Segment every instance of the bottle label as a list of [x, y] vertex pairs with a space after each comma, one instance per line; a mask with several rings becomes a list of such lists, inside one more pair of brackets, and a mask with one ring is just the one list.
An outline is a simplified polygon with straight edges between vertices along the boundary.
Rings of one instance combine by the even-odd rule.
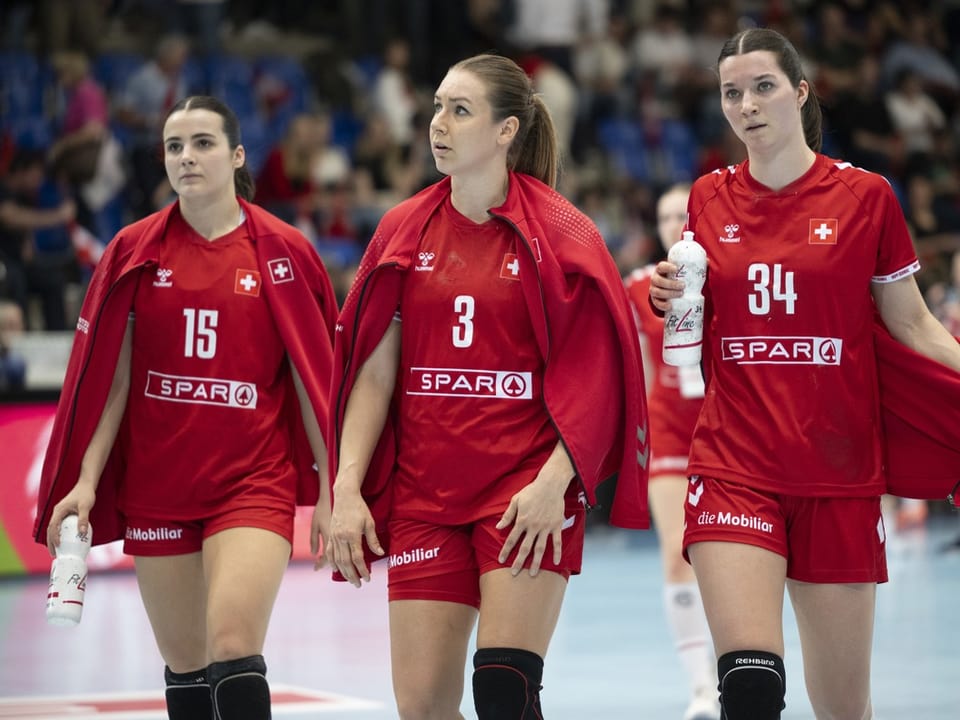
[[52, 564], [46, 604], [46, 613], [48, 621], [52, 624], [72, 625], [79, 622], [82, 614], [87, 574], [86, 564], [81, 557], [63, 556], [55, 559]]

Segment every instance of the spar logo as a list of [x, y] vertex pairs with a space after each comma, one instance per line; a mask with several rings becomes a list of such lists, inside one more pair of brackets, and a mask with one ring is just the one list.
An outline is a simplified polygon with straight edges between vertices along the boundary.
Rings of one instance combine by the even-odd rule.
[[722, 359], [740, 364], [781, 364], [837, 366], [841, 365], [842, 338], [808, 336], [747, 336], [722, 338], [721, 343]]
[[152, 371], [148, 371], [145, 396], [166, 401], [219, 406], [246, 409], [256, 409], [258, 394], [256, 386], [251, 383], [229, 380], [170, 375]]
[[523, 400], [532, 398], [532, 376], [530, 372], [416, 367], [411, 369], [411, 375], [406, 395], [447, 396]]

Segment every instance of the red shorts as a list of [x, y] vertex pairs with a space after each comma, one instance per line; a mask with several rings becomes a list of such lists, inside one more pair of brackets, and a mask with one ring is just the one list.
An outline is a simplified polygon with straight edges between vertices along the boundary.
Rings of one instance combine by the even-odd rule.
[[126, 516], [126, 529], [123, 550], [126, 554], [137, 556], [162, 556], [186, 554], [200, 551], [206, 538], [220, 531], [237, 527], [250, 527], [268, 530], [277, 533], [293, 544], [295, 506], [291, 505], [288, 510], [266, 507], [245, 506], [226, 508], [209, 517], [196, 520], [165, 520]]
[[885, 535], [879, 497], [802, 497], [763, 492], [735, 483], [702, 477], [690, 480], [685, 507], [684, 557], [692, 543], [707, 541], [737, 542], [764, 548], [787, 558], [787, 577], [798, 581], [816, 583], [855, 583], [886, 582]]
[[[509, 567], [516, 554], [516, 548], [504, 565], [497, 560], [510, 528], [499, 530], [495, 527], [501, 515], [484, 518], [464, 526], [440, 526], [419, 520], [391, 520], [389, 525], [390, 551], [388, 558], [388, 596], [390, 601], [411, 599], [449, 601], [480, 607], [479, 576], [489, 571]], [[581, 503], [571, 503], [568, 499], [565, 515], [567, 519], [562, 535], [562, 551], [560, 564], [552, 563], [552, 542], [548, 540], [541, 564], [541, 570], [556, 572], [566, 578], [581, 572], [585, 525], [585, 509]], [[523, 564], [528, 569], [532, 560], [532, 552]]]

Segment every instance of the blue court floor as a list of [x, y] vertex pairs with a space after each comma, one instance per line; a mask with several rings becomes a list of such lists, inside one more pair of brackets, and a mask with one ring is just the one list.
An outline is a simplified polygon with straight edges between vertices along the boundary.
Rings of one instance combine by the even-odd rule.
[[[603, 527], [588, 532], [583, 575], [573, 578], [545, 667], [543, 701], [546, 720], [620, 719], [680, 720], [685, 704], [685, 683], [661, 613], [662, 582], [654, 533], [617, 531]], [[131, 573], [93, 574], [88, 580], [83, 622], [76, 628], [49, 627], [44, 620], [46, 578], [0, 580], [0, 718], [154, 720], [166, 717], [162, 710], [162, 663], [155, 648]], [[265, 651], [275, 701], [274, 718], [395, 719], [390, 682], [384, 567], [376, 566], [374, 581], [360, 589], [330, 582], [328, 573], [315, 574], [307, 564], [291, 565], [278, 600]], [[888, 554], [891, 581], [879, 589], [874, 660], [874, 706], [877, 720], [954, 720], [960, 717], [960, 548], [946, 549], [960, 534], [960, 514], [933, 514], [924, 529], [889, 535]], [[784, 720], [813, 718], [804, 694], [797, 634], [787, 602], [786, 625], [788, 692]], [[462, 708], [465, 718], [475, 718], [469, 698]]]

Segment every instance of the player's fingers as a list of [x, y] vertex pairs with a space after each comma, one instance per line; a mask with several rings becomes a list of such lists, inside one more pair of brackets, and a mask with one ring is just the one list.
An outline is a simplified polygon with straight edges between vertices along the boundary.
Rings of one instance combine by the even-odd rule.
[[516, 545], [522, 533], [515, 527], [509, 534], [504, 542], [504, 543], [498, 556], [498, 561], [501, 563], [506, 563], [508, 558]]
[[518, 575], [522, 570], [525, 562], [533, 547], [533, 540], [528, 532], [518, 547], [517, 552], [511, 567], [511, 571], [514, 576]]
[[503, 529], [505, 528], [515, 521], [518, 509], [518, 501], [514, 496], [501, 518], [496, 525], [496, 529]]
[[544, 554], [546, 550], [547, 538], [548, 536], [541, 534], [537, 538], [534, 544], [532, 557], [529, 572], [531, 577], [535, 577], [539, 572]]
[[559, 565], [562, 559], [562, 527], [556, 530], [551, 533], [551, 537], [553, 549], [553, 562], [555, 565]]

